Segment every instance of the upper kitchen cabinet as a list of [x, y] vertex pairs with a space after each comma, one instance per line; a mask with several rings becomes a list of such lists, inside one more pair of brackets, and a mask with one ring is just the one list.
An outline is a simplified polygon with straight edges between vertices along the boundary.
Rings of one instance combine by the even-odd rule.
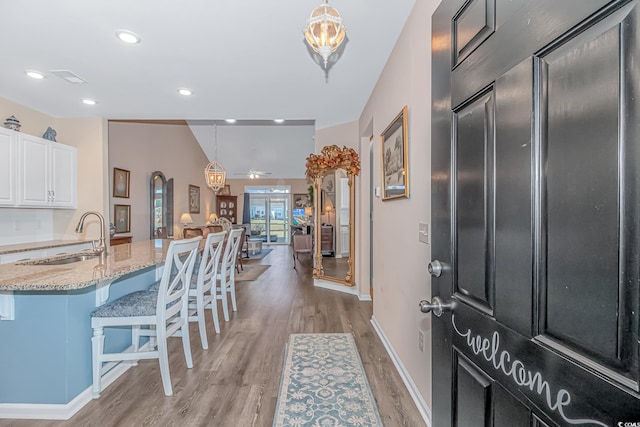
[[17, 154], [17, 133], [8, 129], [0, 128], [0, 206], [14, 206], [16, 203], [16, 166], [17, 162], [15, 161]]
[[55, 142], [5, 129], [0, 129], [0, 205], [5, 206], [41, 208], [67, 208], [72, 209], [76, 207], [77, 163], [77, 148]]

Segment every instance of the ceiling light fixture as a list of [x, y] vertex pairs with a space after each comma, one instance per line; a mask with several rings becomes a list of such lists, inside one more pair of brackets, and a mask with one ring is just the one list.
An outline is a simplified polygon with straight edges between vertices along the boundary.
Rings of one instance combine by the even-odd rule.
[[44, 79], [45, 75], [43, 75], [45, 74], [35, 70], [26, 70], [25, 73], [30, 78], [39, 80]]
[[225, 186], [226, 175], [226, 171], [221, 164], [217, 160], [217, 125], [214, 121], [214, 139], [215, 143], [214, 160], [208, 164], [204, 171], [205, 181], [208, 187], [210, 188], [216, 193]]
[[282, 119], [274, 119], [273, 121], [276, 123], [282, 123], [286, 120]]
[[98, 103], [95, 100], [86, 98], [82, 100], [83, 103], [87, 105], [95, 105]]
[[184, 96], [188, 96], [192, 95], [192, 91], [190, 89], [186, 88], [180, 88], [176, 91], [178, 91], [178, 93]]
[[310, 17], [307, 21], [304, 33], [306, 40], [310, 47], [323, 58], [325, 69], [327, 66], [328, 58], [338, 48], [345, 38], [346, 33], [346, 29], [343, 24], [343, 20], [338, 11], [334, 8], [328, 5], [327, 0], [324, 0], [323, 4], [313, 10]]
[[230, 123], [235, 123], [236, 121], [236, 119], [225, 119], [225, 122]]
[[118, 30], [115, 34], [118, 39], [127, 44], [139, 44], [141, 41], [141, 37], [135, 33], [132, 32], [127, 30]]

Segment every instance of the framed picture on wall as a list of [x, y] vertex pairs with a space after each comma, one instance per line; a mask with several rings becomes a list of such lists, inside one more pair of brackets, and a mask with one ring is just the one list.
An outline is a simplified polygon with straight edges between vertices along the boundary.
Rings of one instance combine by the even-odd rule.
[[114, 215], [115, 221], [116, 233], [128, 233], [132, 230], [130, 228], [131, 214], [131, 205], [126, 205], [114, 204]]
[[293, 194], [293, 208], [302, 208], [307, 206], [310, 205], [309, 195], [306, 193], [297, 193]]
[[230, 185], [228, 183], [227, 185], [223, 185], [225, 186], [221, 189], [219, 194], [222, 195], [231, 195]]
[[130, 171], [114, 167], [113, 176], [113, 197], [124, 198], [130, 198]]
[[189, 185], [189, 213], [193, 213], [198, 214], [200, 213], [200, 190], [199, 186]]
[[382, 184], [383, 190], [382, 201], [386, 200], [400, 198], [406, 198], [409, 196], [408, 173], [408, 154], [407, 105], [402, 110], [394, 119], [381, 135]]

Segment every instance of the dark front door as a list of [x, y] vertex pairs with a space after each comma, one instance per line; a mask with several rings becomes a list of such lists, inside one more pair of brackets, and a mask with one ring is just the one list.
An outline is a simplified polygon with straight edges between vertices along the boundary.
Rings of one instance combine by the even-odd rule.
[[433, 426], [640, 426], [639, 367], [640, 205], [640, 66], [639, 6], [638, 1], [575, 0], [444, 0], [433, 17], [432, 144], [432, 206], [433, 240], [432, 295], [441, 298], [423, 306], [424, 310], [444, 304], [444, 314], [433, 318]]

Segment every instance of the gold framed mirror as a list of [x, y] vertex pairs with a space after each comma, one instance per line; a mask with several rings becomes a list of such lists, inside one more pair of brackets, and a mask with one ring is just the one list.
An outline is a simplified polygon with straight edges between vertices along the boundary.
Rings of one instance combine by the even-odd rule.
[[307, 157], [306, 168], [306, 178], [313, 186], [315, 195], [314, 200], [314, 262], [313, 275], [314, 279], [320, 279], [340, 283], [350, 287], [355, 285], [354, 271], [355, 229], [355, 178], [360, 172], [360, 162], [358, 153], [353, 149], [345, 146], [341, 148], [336, 145], [322, 147], [321, 154], [312, 154]]

